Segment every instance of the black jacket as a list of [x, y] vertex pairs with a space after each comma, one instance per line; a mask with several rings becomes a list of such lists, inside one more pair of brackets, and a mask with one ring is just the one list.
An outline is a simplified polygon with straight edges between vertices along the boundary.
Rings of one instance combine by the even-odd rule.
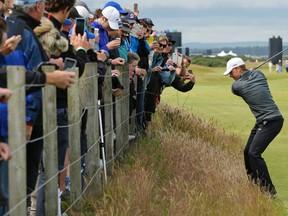
[[[36, 71], [26, 71], [25, 76], [26, 81], [25, 82], [27, 86], [26, 87], [26, 94], [40, 90], [45, 84], [46, 82], [46, 74]], [[0, 66], [0, 87], [5, 88], [7, 88], [7, 70], [6, 66]], [[30, 86], [28, 85], [38, 85], [36, 86]]]
[[[66, 57], [67, 57], [78, 60], [77, 61], [77, 66], [79, 69], [79, 77], [81, 77], [84, 71], [86, 62], [87, 62], [87, 56], [85, 51], [83, 50], [78, 50], [76, 53], [73, 49], [72, 44], [71, 46], [69, 42], [69, 47], [67, 52], [63, 53], [61, 53], [60, 57], [62, 57], [64, 61]], [[67, 89], [63, 89], [57, 88], [57, 108], [66, 108], [68, 107], [67, 94]], [[50, 20], [54, 25], [54, 27], [58, 29], [62, 36], [66, 38], [68, 41], [68, 33], [66, 32], [60, 32], [60, 31], [62, 24], [54, 17], [50, 14], [49, 13], [45, 13], [44, 16]]]

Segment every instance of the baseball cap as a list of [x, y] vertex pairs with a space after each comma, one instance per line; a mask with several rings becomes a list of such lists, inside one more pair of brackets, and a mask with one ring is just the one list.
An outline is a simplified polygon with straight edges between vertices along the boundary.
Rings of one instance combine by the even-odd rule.
[[240, 58], [238, 57], [234, 57], [236, 58], [231, 58], [227, 63], [226, 67], [226, 71], [222, 74], [225, 76], [229, 74], [232, 70], [233, 69], [239, 66], [244, 65], [245, 65], [244, 61]]
[[140, 21], [144, 21], [146, 23], [151, 26], [154, 26], [154, 24], [150, 18], [143, 18], [141, 19], [140, 20]]
[[119, 29], [128, 33], [130, 33], [131, 29], [130, 30], [130, 25], [127, 19], [126, 19], [122, 17], [120, 18], [121, 20], [122, 26], [120, 27], [119, 25]]
[[83, 6], [78, 6], [80, 5], [74, 7], [76, 8], [76, 9], [80, 16], [81, 16], [86, 19], [87, 18], [94, 18], [94, 15], [89, 13], [89, 11]]
[[114, 7], [110, 6], [107, 7], [102, 10], [103, 17], [104, 16], [108, 21], [109, 25], [111, 29], [119, 29], [118, 20], [120, 18], [120, 14], [118, 10]]
[[96, 36], [92, 33], [88, 31], [89, 30], [85, 28], [84, 31], [86, 32], [87, 38], [88, 39], [94, 39], [95, 37]]
[[173, 45], [177, 42], [170, 37], [172, 36], [167, 36], [168, 40], [168, 42], [172, 43], [172, 45]]
[[63, 25], [70, 26], [73, 24], [71, 20], [67, 18], [63, 24]]
[[80, 0], [78, 0], [75, 2], [75, 6], [81, 6], [85, 7], [88, 11], [89, 13], [93, 15], [93, 11], [92, 13], [91, 11], [85, 2]]
[[31, 3], [41, 2], [45, 0], [16, 0], [14, 4], [16, 5], [20, 5], [33, 4]]
[[127, 20], [128, 20], [129, 24], [134, 24], [136, 22], [137, 18], [137, 17], [133, 12], [129, 11], [127, 11], [127, 15], [122, 16]]
[[122, 8], [119, 4], [119, 3], [112, 1], [110, 1], [106, 3], [103, 8], [104, 9], [109, 6], [111, 6], [115, 8], [119, 11], [119, 13], [123, 15], [127, 15], [129, 13], [127, 11], [122, 9]]
[[79, 18], [83, 18], [78, 12], [76, 8], [74, 7], [73, 6], [69, 13], [68, 18], [68, 19], [72, 18], [73, 19]]

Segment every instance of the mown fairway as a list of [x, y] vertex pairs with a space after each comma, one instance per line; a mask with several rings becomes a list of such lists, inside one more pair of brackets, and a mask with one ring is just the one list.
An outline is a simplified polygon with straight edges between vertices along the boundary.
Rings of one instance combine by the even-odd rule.
[[[191, 92], [187, 93], [178, 92], [171, 87], [165, 89], [161, 97], [161, 103], [166, 103], [172, 105], [183, 107], [192, 113], [197, 115], [206, 119], [210, 119], [218, 125], [224, 128], [228, 131], [237, 134], [243, 141], [243, 149], [250, 132], [255, 122], [254, 117], [245, 103], [242, 99], [232, 94], [231, 89], [231, 85], [234, 80], [229, 77], [225, 77], [221, 74], [225, 71], [225, 68], [211, 68], [192, 65], [193, 72], [196, 76], [196, 84]], [[277, 189], [279, 198], [285, 205], [288, 209], [288, 127], [288, 73], [284, 72], [278, 74], [274, 71], [268, 72], [268, 63], [260, 68], [265, 73], [273, 96], [276, 103], [280, 109], [285, 119], [284, 126], [282, 130], [275, 140], [270, 145], [263, 155], [267, 163], [273, 181]], [[249, 69], [254, 67], [260, 63], [247, 63]]]

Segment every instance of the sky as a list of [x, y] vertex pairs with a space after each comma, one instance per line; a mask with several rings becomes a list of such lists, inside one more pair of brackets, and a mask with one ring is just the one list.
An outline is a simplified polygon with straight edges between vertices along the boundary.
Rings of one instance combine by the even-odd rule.
[[[139, 18], [147, 17], [152, 19], [155, 25], [155, 29], [162, 31], [167, 30], [176, 30], [182, 33], [182, 43], [196, 42], [201, 43], [228, 42], [268, 41], [273, 36], [282, 37], [284, 42], [288, 42], [288, 19], [286, 16], [288, 9], [288, 0], [242, 0], [238, 1], [232, 0], [146, 0], [131, 1], [127, 0], [119, 0], [117, 1], [123, 8], [125, 7], [133, 9], [134, 2], [138, 2], [139, 14]], [[103, 0], [84, 0], [93, 11], [97, 8], [102, 8], [107, 1]]]

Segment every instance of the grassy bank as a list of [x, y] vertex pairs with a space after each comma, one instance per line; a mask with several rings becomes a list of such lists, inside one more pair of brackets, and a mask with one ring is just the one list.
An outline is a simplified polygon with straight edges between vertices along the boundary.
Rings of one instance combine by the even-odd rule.
[[[196, 77], [197, 83], [192, 91], [188, 93], [182, 93], [178, 92], [172, 88], [166, 88], [162, 95], [161, 103], [166, 103], [173, 106], [181, 107], [191, 113], [205, 119], [214, 121], [222, 128], [230, 132], [234, 133], [242, 139], [241, 147], [244, 147], [255, 121], [254, 117], [248, 107], [242, 99], [232, 94], [231, 89], [232, 79], [228, 77], [224, 77], [222, 74], [225, 68], [211, 68], [192, 65], [193, 70]], [[285, 72], [277, 74], [275, 70], [271, 72], [268, 71], [268, 65], [259, 68], [265, 73], [274, 99], [281, 111], [285, 119], [284, 125], [280, 133], [270, 145], [263, 155], [267, 163], [273, 182], [277, 189], [279, 197], [288, 208], [288, 175], [287, 171], [288, 163], [287, 157], [288, 147], [288, 126], [287, 122], [288, 112], [288, 93], [287, 82], [288, 74]], [[254, 67], [261, 63], [248, 63], [248, 68]], [[229, 144], [234, 146], [234, 143]]]
[[248, 183], [243, 166], [242, 158], [240, 155], [242, 142], [237, 136], [228, 134], [223, 130], [207, 121], [177, 109], [172, 109], [162, 104], [159, 108], [151, 131], [137, 143], [133, 143], [127, 156], [117, 166], [113, 178], [109, 179], [109, 183], [102, 196], [97, 199], [88, 197], [82, 209], [84, 215], [100, 215], [123, 215], [127, 216], [144, 215], [188, 215], [284, 215], [280, 205], [277, 201], [269, 199], [254, 186]]

